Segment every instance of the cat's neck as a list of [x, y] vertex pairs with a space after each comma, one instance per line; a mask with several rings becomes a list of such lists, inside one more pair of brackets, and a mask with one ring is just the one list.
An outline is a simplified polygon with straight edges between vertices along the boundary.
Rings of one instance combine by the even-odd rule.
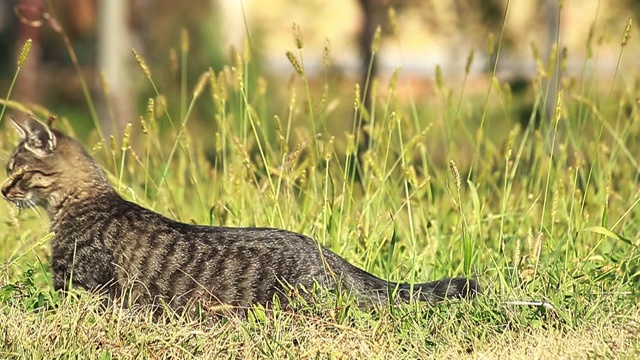
[[96, 181], [89, 184], [84, 184], [75, 188], [55, 193], [50, 196], [46, 210], [52, 222], [56, 223], [66, 218], [73, 217], [89, 208], [93, 207], [98, 204], [103, 203], [112, 199], [119, 199], [120, 197], [109, 183], [105, 181]]

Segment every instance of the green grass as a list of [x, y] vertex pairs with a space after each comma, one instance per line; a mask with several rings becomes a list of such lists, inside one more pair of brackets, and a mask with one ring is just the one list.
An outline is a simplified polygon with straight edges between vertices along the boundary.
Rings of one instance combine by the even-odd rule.
[[[305, 233], [366, 271], [395, 280], [417, 282], [449, 276], [474, 276], [481, 282], [485, 294], [472, 302], [452, 302], [429, 308], [416, 303], [369, 313], [358, 309], [351, 298], [328, 295], [311, 304], [300, 304], [297, 312], [258, 309], [246, 319], [231, 317], [210, 321], [177, 318], [152, 322], [149, 312], [112, 307], [103, 312], [96, 297], [81, 292], [62, 299], [50, 290], [46, 214], [40, 209], [19, 214], [9, 203], [0, 210], [0, 353], [1, 357], [163, 358], [188, 357], [229, 358], [536, 358], [635, 357], [640, 355], [638, 291], [640, 287], [639, 192], [640, 117], [634, 88], [626, 85], [631, 74], [615, 73], [611, 88], [602, 88], [588, 75], [566, 80], [560, 99], [545, 116], [545, 74], [539, 72], [531, 101], [542, 118], [540, 126], [518, 127], [511, 117], [518, 110], [506, 84], [496, 82], [483, 93], [464, 92], [465, 84], [448, 84], [439, 77], [435, 101], [414, 98], [396, 78], [384, 85], [374, 81], [376, 112], [361, 113], [361, 101], [328, 75], [315, 80], [305, 76], [303, 48], [297, 50], [297, 77], [288, 86], [284, 80], [258, 78], [249, 53], [239, 54], [219, 74], [205, 68], [199, 84], [182, 84], [181, 99], [162, 100], [162, 84], [148, 83], [155, 93], [140, 121], [133, 121], [123, 142], [96, 137], [81, 139], [102, 164], [123, 196], [174, 218], [198, 224], [277, 227]], [[359, 132], [351, 125], [363, 120], [370, 135], [370, 150], [358, 154]], [[8, 157], [18, 138], [8, 126], [0, 135], [4, 159]], [[190, 124], [193, 107], [211, 106], [216, 115]], [[285, 89], [283, 105], [274, 105], [267, 87]], [[73, 128], [63, 116], [55, 126], [72, 134]], [[521, 301], [544, 302], [547, 306], [517, 304]], [[585, 67], [598, 59], [585, 58]]]

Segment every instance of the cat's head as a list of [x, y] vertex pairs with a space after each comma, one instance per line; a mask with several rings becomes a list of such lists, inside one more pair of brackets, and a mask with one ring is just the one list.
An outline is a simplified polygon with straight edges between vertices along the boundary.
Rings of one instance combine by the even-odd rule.
[[21, 208], [25, 208], [40, 205], [49, 210], [52, 206], [58, 206], [67, 196], [105, 181], [103, 174], [93, 160], [76, 141], [53, 129], [33, 118], [29, 117], [21, 121], [11, 120], [22, 139], [6, 163], [7, 179], [2, 186], [1, 191], [4, 197]]

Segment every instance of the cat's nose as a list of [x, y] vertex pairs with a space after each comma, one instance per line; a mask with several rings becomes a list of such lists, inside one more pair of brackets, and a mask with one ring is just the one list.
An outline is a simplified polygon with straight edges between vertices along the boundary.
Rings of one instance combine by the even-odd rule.
[[3, 196], [6, 198], [9, 192], [12, 184], [12, 181], [8, 180], [7, 181], [6, 180], [2, 186], [1, 191]]
[[17, 184], [23, 177], [25, 173], [25, 168], [21, 168], [9, 175], [3, 184], [1, 190], [0, 190], [5, 198], [8, 198], [8, 196], [12, 189], [14, 189]]
[[16, 182], [16, 177], [14, 176], [10, 176], [2, 185], [2, 195], [8, 199], [9, 197], [9, 193], [14, 186]]

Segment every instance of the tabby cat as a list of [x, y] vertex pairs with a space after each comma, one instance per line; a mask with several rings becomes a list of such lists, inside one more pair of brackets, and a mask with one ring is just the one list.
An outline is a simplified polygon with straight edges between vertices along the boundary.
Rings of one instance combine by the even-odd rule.
[[416, 299], [432, 304], [447, 298], [472, 298], [480, 291], [476, 281], [463, 278], [453, 278], [413, 285], [382, 280], [354, 266], [308, 237], [297, 233], [271, 228], [239, 228], [191, 225], [175, 221], [123, 199], [112, 187], [98, 164], [77, 141], [31, 117], [21, 121], [12, 120], [22, 139], [9, 158], [6, 168], [8, 177], [1, 189], [3, 196], [21, 209], [41, 205], [50, 216], [52, 233], [50, 265], [53, 273], [53, 284], [56, 290], [66, 290], [71, 286], [108, 294], [111, 299], [125, 297], [132, 303], [143, 304], [167, 303], [178, 310], [194, 301], [244, 307], [257, 303], [269, 305], [277, 295], [281, 303], [286, 303], [291, 289], [313, 289], [314, 285], [327, 289], [347, 289], [360, 301], [369, 304], [384, 304], [397, 299], [405, 301]]

